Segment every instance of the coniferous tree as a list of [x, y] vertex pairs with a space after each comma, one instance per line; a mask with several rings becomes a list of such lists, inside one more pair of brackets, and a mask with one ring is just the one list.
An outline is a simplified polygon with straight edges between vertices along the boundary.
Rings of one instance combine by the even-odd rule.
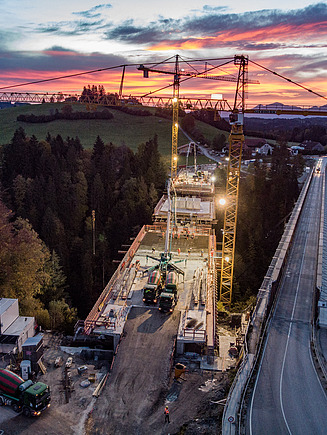
[[[151, 222], [152, 208], [158, 198], [157, 188], [164, 186], [165, 174], [158, 149], [156, 137], [149, 140], [142, 148], [137, 158], [127, 146], [118, 147], [110, 143], [105, 145], [98, 136], [92, 153], [82, 150], [79, 139], [68, 138], [64, 141], [60, 135], [53, 137], [48, 134], [45, 140], [39, 142], [35, 137], [28, 139], [21, 128], [15, 134], [10, 145], [4, 149], [4, 171], [7, 177], [10, 197], [9, 202], [17, 214], [30, 220], [34, 229], [51, 250], [55, 250], [58, 255], [67, 279], [67, 292], [76, 307], [83, 313], [90, 308], [87, 304], [93, 304], [110, 275], [110, 260], [116, 257], [118, 248], [131, 236], [132, 229], [136, 230], [145, 223]], [[46, 324], [49, 318], [41, 299], [33, 295], [28, 297], [30, 309]], [[90, 223], [92, 209], [96, 211], [96, 229], [95, 233], [96, 251], [92, 252], [92, 231]], [[44, 303], [48, 303], [52, 296], [48, 296]]]
[[58, 256], [54, 250], [53, 250], [50, 257], [46, 262], [44, 266], [44, 269], [46, 273], [46, 278], [43, 283], [38, 296], [39, 298], [47, 309], [49, 308], [49, 303], [52, 301], [56, 301], [66, 299], [67, 296], [65, 292], [67, 287], [66, 283], [67, 279], [60, 264], [60, 260]]

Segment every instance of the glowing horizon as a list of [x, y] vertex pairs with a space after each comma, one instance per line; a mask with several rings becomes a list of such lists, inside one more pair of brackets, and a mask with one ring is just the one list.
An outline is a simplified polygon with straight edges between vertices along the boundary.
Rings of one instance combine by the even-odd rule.
[[[9, 87], [17, 83], [17, 75], [30, 77], [30, 81], [49, 79], [62, 75], [60, 71], [42, 72], [20, 70], [10, 74], [6, 73], [7, 89], [0, 89], [0, 92], [37, 93], [47, 93], [81, 94], [84, 87], [95, 85], [103, 85], [107, 93], [118, 93], [120, 88], [122, 75], [122, 70], [102, 72], [57, 80], [53, 81], [18, 87]], [[253, 75], [249, 74], [249, 79], [258, 79], [261, 84], [249, 84], [246, 104], [252, 105], [261, 104], [270, 104], [276, 102], [284, 104], [322, 106], [327, 104], [327, 100], [313, 95], [309, 92], [304, 90], [289, 82], [275, 77], [271, 74], [257, 70]], [[142, 72], [136, 70], [126, 72], [123, 85], [123, 96], [140, 96], [150, 93], [156, 97], [172, 97], [172, 77], [150, 72], [150, 77], [144, 80]], [[182, 82], [180, 86], [180, 96], [191, 98], [208, 98], [215, 93], [222, 94], [224, 99], [231, 102], [234, 97], [236, 87], [235, 83], [220, 81], [206, 80], [202, 78], [194, 78], [186, 82]], [[325, 84], [324, 79], [318, 77], [315, 81], [299, 83], [302, 85], [319, 93]], [[72, 70], [65, 75], [77, 74], [82, 71]], [[160, 92], [155, 91], [164, 87], [168, 87]], [[0, 73], [0, 83], [2, 78]]]
[[[325, 106], [327, 99], [326, 81], [327, 71], [326, 38], [327, 34], [327, 3], [312, 4], [310, 0], [291, 0], [286, 4], [280, 0], [274, 0], [273, 8], [265, 5], [265, 9], [259, 9], [259, 0], [251, 0], [246, 5], [238, 0], [227, 6], [210, 6], [202, 0], [190, 0], [185, 4], [177, 4], [171, 0], [163, 2], [144, 0], [140, 9], [130, 0], [112, 0], [110, 4], [94, 4], [93, 0], [72, 0], [60, 8], [48, 0], [3, 0], [2, 5], [0, 40], [0, 88], [0, 92], [46, 92], [81, 93], [85, 85], [103, 85], [107, 92], [119, 92], [122, 68], [19, 87], [10, 87], [18, 84], [94, 70], [129, 64], [136, 66], [126, 68], [123, 95], [142, 95], [166, 86], [168, 88], [155, 95], [172, 95], [172, 77], [150, 73], [149, 79], [144, 79], [141, 71], [137, 71], [137, 64], [153, 62], [162, 66], [165, 59], [173, 59], [176, 53], [187, 60], [223, 57], [232, 59], [235, 54], [249, 55], [249, 59], [323, 96], [319, 97], [249, 63], [249, 79], [260, 80], [260, 85], [249, 85], [248, 104], [270, 104], [277, 101], [284, 104]], [[229, 102], [234, 98], [235, 84], [226, 82], [194, 79], [188, 81], [181, 80], [180, 94], [190, 97], [202, 96], [207, 98], [213, 93], [221, 93]], [[233, 70], [231, 65], [227, 72]]]

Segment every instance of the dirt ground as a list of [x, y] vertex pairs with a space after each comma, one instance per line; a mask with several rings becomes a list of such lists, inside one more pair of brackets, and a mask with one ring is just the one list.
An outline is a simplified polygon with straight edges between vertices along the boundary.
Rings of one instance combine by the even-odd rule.
[[[163, 317], [158, 310], [139, 308], [133, 308], [125, 327], [125, 336], [122, 341], [109, 378], [107, 384], [88, 419], [86, 435], [101, 434], [117, 435], [134, 434], [140, 434], [144, 435], [176, 433], [184, 426], [184, 431], [189, 425], [189, 432], [183, 433], [200, 433], [197, 428], [203, 426], [205, 434], [214, 434], [219, 433], [219, 405], [212, 403], [223, 398], [226, 386], [226, 375], [202, 371], [190, 361], [185, 364], [188, 370], [179, 381], [174, 380], [174, 360], [170, 359], [174, 346], [174, 336], [179, 320], [179, 312], [175, 311], [171, 316]], [[170, 411], [170, 424], [164, 424], [164, 408], [168, 404]], [[195, 417], [199, 420], [190, 423]]]
[[[211, 435], [220, 433], [220, 422], [223, 409], [222, 405], [216, 403], [225, 396], [226, 379], [226, 375], [216, 374], [195, 370], [182, 376], [184, 380], [177, 381], [171, 380], [169, 386], [156, 405], [147, 415], [144, 415], [143, 421], [138, 421], [133, 428], [131, 424], [127, 430], [128, 424], [126, 421], [132, 422], [131, 415], [125, 416], [121, 414], [121, 427], [117, 426], [113, 428], [113, 422], [108, 417], [107, 424], [107, 428], [99, 426], [96, 408], [89, 416], [86, 427], [86, 435], [97, 434], [138, 434], [142, 435], [153, 434], [173, 434], [196, 435], [200, 434]], [[170, 424], [164, 422], [164, 407], [167, 403], [170, 411]], [[173, 401], [166, 400], [169, 396]]]
[[[37, 379], [50, 385], [52, 398], [51, 407], [38, 418], [27, 418], [6, 407], [0, 408], [0, 429], [4, 430], [4, 435], [29, 435], [33, 434], [56, 435], [66, 435], [173, 434], [218, 434], [220, 430], [220, 420], [223, 407], [215, 402], [224, 398], [228, 382], [228, 374], [200, 370], [197, 363], [192, 362], [192, 355], [188, 356], [182, 361], [188, 369], [178, 381], [174, 380], [174, 361], [169, 358], [173, 348], [173, 337], [179, 314], [175, 312], [166, 318], [158, 315], [158, 311], [141, 308], [134, 308], [126, 325], [126, 330], [105, 387], [99, 398], [93, 398], [92, 394], [101, 378], [108, 371], [108, 364], [86, 362], [77, 355], [73, 355], [73, 363], [71, 369], [71, 391], [67, 400], [67, 391], [63, 388], [64, 366], [55, 369], [54, 363], [57, 356], [62, 356], [64, 363], [71, 354], [60, 349], [61, 336], [45, 334], [44, 341], [45, 346], [44, 363], [48, 371]], [[95, 373], [96, 381], [86, 388], [81, 388], [80, 383], [88, 378], [91, 373]], [[170, 406], [170, 423], [164, 423], [164, 405]], [[89, 368], [86, 373], [79, 375], [76, 368], [85, 365]]]
[[[89, 411], [94, 406], [95, 400], [92, 395], [98, 380], [108, 370], [108, 366], [100, 368], [100, 363], [98, 363], [95, 370], [94, 364], [86, 362], [78, 356], [62, 351], [60, 347], [62, 336], [44, 333], [44, 339], [45, 354], [44, 352], [43, 362], [47, 370], [46, 374], [38, 374], [37, 380], [45, 383], [50, 386], [51, 394], [51, 406], [40, 417], [34, 418], [27, 418], [22, 415], [15, 413], [10, 407], [0, 407], [0, 429], [4, 430], [4, 435], [14, 435], [18, 434], [23, 435], [39, 434], [46, 435], [71, 435], [84, 433], [84, 423]], [[64, 388], [63, 383], [65, 362], [69, 356], [73, 356], [73, 363], [69, 370], [71, 374], [71, 386], [70, 390]], [[96, 374], [96, 382], [85, 389], [79, 385], [83, 380], [87, 380], [91, 373]], [[85, 364], [88, 368], [86, 373], [79, 376], [77, 368]], [[53, 365], [58, 356], [63, 357], [63, 365], [57, 368]], [[7, 361], [3, 358], [1, 363], [1, 367], [6, 367]]]

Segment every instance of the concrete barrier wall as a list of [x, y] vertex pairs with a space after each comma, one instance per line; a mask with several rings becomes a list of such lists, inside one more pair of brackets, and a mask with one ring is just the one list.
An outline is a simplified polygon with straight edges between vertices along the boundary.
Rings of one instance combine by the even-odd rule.
[[322, 193], [322, 209], [320, 223], [320, 228], [321, 228], [319, 240], [318, 255], [316, 290], [313, 306], [311, 341], [311, 347], [314, 358], [318, 361], [318, 370], [317, 371], [323, 386], [327, 387], [327, 362], [325, 356], [325, 352], [323, 352], [319, 338], [319, 331], [317, 327], [326, 327], [326, 324], [321, 325], [320, 318], [321, 310], [326, 310], [326, 308], [318, 307], [318, 302], [325, 302], [327, 294], [325, 288], [326, 287], [323, 283], [326, 279], [326, 261], [324, 261], [324, 251], [326, 251], [325, 243], [326, 245], [326, 230], [325, 215], [327, 210], [325, 198], [326, 193], [325, 190], [325, 185], [326, 177], [324, 173]]
[[312, 170], [302, 189], [275, 253], [257, 295], [256, 305], [251, 317], [246, 333], [245, 340], [245, 352], [243, 361], [239, 368], [227, 398], [222, 421], [222, 435], [226, 434], [232, 435], [240, 432], [240, 409], [248, 383], [252, 375], [262, 345], [263, 335], [267, 320], [276, 297], [278, 286], [294, 235], [295, 230], [313, 175]]
[[99, 316], [101, 310], [99, 309], [101, 305], [105, 303], [109, 299], [113, 289], [113, 285], [118, 278], [122, 271], [122, 267], [127, 267], [133, 259], [134, 255], [146, 233], [147, 226], [143, 226], [122, 260], [119, 267], [116, 270], [105, 287], [92, 309], [87, 317], [85, 321], [85, 327], [84, 329], [86, 334], [90, 333], [92, 328], [91, 327]]

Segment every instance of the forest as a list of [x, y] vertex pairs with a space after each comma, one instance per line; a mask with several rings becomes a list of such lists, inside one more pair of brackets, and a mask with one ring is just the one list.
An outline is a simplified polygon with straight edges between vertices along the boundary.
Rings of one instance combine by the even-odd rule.
[[236, 259], [234, 275], [235, 282], [234, 297], [234, 303], [236, 307], [238, 301], [244, 301], [256, 294], [260, 286], [283, 233], [284, 228], [300, 192], [298, 178], [302, 175], [305, 163], [302, 155], [291, 156], [287, 147], [284, 142], [280, 142], [274, 151], [269, 164], [263, 162], [258, 157], [254, 164], [254, 169], [252, 173], [241, 179], [240, 186], [236, 240]]
[[327, 137], [326, 118], [322, 117], [311, 117], [286, 119], [276, 117], [272, 119], [254, 118], [248, 117], [245, 122], [245, 134], [250, 136], [261, 137], [265, 139], [278, 140], [282, 139], [286, 141], [301, 143], [306, 140], [320, 142], [323, 146], [327, 146]]
[[[39, 141], [35, 136], [27, 137], [21, 127], [15, 133], [10, 144], [3, 147], [1, 155], [2, 165], [1, 173], [3, 221], [0, 225], [1, 237], [6, 237], [12, 241], [5, 245], [8, 252], [1, 250], [0, 266], [3, 272], [0, 278], [0, 296], [5, 297], [19, 297], [22, 312], [26, 315], [35, 315], [38, 321], [44, 324], [46, 312], [51, 312], [51, 302], [58, 301], [76, 309], [75, 317], [85, 318], [113, 271], [112, 259], [117, 258], [117, 252], [123, 243], [138, 232], [143, 224], [151, 223], [152, 211], [165, 186], [166, 171], [157, 148], [157, 136], [139, 146], [135, 154], [125, 146], [117, 147], [111, 143], [105, 145], [99, 136], [92, 150], [84, 150], [78, 138], [47, 137]], [[28, 256], [23, 272], [16, 273], [16, 263], [9, 259], [16, 258], [16, 245], [24, 235], [34, 241], [36, 248], [25, 249]], [[92, 210], [95, 210], [96, 247], [94, 255], [92, 239]], [[33, 270], [28, 267], [29, 262], [34, 264]], [[2, 227], [6, 228], [6, 235], [2, 234]], [[52, 271], [45, 274], [48, 265]], [[28, 280], [30, 287], [25, 286]]]
[[[60, 135], [39, 140], [35, 136], [27, 137], [23, 129], [19, 128], [8, 145], [2, 147], [1, 154], [0, 242], [2, 247], [0, 255], [0, 296], [18, 298], [22, 314], [35, 316], [39, 324], [46, 328], [63, 329], [67, 332], [71, 332], [77, 318], [85, 319], [116, 267], [112, 260], [119, 259], [118, 250], [135, 236], [143, 225], [151, 222], [153, 209], [165, 188], [167, 173], [158, 150], [156, 135], [145, 143], [139, 145], [135, 154], [126, 146], [117, 146], [112, 143], [105, 144], [99, 136], [90, 150], [83, 149], [78, 137], [63, 139]], [[281, 143], [275, 150], [269, 165], [259, 160], [255, 161], [254, 170], [241, 179], [237, 235], [234, 302], [236, 307], [257, 292], [283, 230], [283, 226], [297, 198], [299, 191], [297, 179], [303, 169], [302, 156], [291, 157], [285, 144]], [[224, 191], [225, 174], [222, 168], [216, 189]], [[95, 212], [95, 253], [93, 249], [92, 213]], [[221, 217], [216, 230], [219, 235], [223, 226]]]

